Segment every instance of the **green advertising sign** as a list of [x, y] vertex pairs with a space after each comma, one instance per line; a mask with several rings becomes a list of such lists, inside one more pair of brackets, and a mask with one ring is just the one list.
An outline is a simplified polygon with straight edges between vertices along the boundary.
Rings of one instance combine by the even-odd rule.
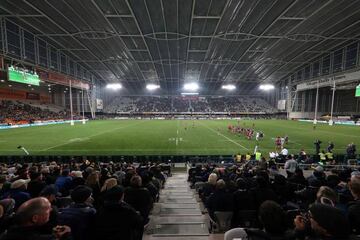
[[356, 97], [360, 97], [360, 84], [356, 87], [356, 91], [355, 95]]
[[17, 69], [12, 66], [9, 66], [8, 69], [8, 80], [11, 81], [27, 84], [39, 86], [40, 82], [40, 80], [39, 76], [35, 73], [30, 73], [23, 69]]

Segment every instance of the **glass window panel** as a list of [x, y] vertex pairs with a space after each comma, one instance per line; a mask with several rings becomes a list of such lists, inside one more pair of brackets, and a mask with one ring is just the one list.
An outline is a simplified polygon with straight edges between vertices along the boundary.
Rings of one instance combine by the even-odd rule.
[[67, 71], [66, 66], [66, 56], [62, 54], [61, 55], [60, 59], [61, 61], [61, 72], [66, 73], [66, 69]]
[[320, 62], [317, 62], [313, 63], [313, 73], [312, 71], [313, 75], [312, 75], [313, 77], [314, 78], [320, 76]]
[[42, 41], [43, 40], [38, 40], [39, 56], [39, 64], [43, 66], [46, 66], [46, 68], [48, 64], [47, 61], [47, 49], [46, 42]]
[[338, 72], [342, 71], [343, 54], [343, 49], [339, 50], [334, 52], [333, 67], [333, 72]]
[[305, 67], [304, 74], [304, 79], [309, 79], [310, 77], [310, 66], [306, 66], [308, 67]]
[[300, 69], [297, 73], [297, 80], [302, 80], [303, 78], [303, 68], [301, 71]]
[[328, 55], [323, 58], [322, 67], [322, 75], [325, 75], [330, 73], [330, 55]]
[[355, 44], [349, 45], [346, 49], [346, 53], [345, 68], [348, 69], [352, 68], [356, 66], [356, 59], [358, 55], [358, 43], [353, 43]]
[[50, 57], [51, 61], [50, 64], [51, 62], [50, 68], [54, 69], [58, 69], [58, 65], [56, 64], [58, 64], [57, 53], [56, 49], [52, 48], [50, 48]]
[[75, 63], [75, 62], [71, 60], [69, 61], [70, 69], [70, 75], [75, 76], [75, 65], [74, 67]]

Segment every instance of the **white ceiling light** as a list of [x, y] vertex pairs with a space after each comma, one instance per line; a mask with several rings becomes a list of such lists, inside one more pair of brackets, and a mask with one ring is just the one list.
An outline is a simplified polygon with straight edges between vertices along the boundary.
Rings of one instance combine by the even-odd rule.
[[260, 90], [269, 91], [269, 90], [273, 90], [275, 88], [274, 85], [270, 84], [261, 84], [259, 87]]
[[180, 94], [184, 96], [198, 95], [200, 94], [197, 92], [184, 92]]
[[157, 89], [160, 88], [160, 85], [152, 84], [147, 84], [146, 87], [148, 90], [152, 91]]
[[199, 89], [199, 85], [196, 83], [186, 83], [183, 88], [185, 89], [183, 90], [194, 91], [195, 91]]
[[228, 84], [226, 85], [222, 85], [222, 89], [228, 90], [232, 90], [236, 89], [236, 86], [232, 84]]
[[111, 84], [107, 84], [106, 87], [108, 89], [117, 90], [122, 88], [122, 85], [119, 83], [115, 83]]

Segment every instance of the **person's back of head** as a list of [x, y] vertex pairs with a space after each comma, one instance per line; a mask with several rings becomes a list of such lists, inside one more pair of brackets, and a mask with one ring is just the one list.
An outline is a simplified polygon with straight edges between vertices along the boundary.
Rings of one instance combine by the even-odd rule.
[[130, 182], [130, 186], [136, 188], [140, 188], [142, 185], [142, 179], [139, 175], [135, 175], [131, 177]]
[[286, 215], [284, 211], [281, 207], [280, 205], [273, 201], [268, 200], [264, 202], [260, 205], [259, 212], [259, 219], [264, 227], [265, 231], [270, 234], [275, 235], [282, 235], [287, 229], [286, 219]]
[[310, 206], [309, 211], [309, 215], [311, 227], [314, 232], [320, 237], [324, 237], [334, 239], [347, 239], [350, 233], [349, 229], [349, 223], [347, 218], [343, 212], [339, 209], [329, 205], [316, 203]]
[[16, 213], [15, 218], [16, 222], [21, 226], [40, 226], [45, 224], [49, 221], [49, 217], [51, 209], [51, 205], [47, 198], [41, 197], [37, 197], [39, 198], [34, 198], [27, 201], [20, 206]]
[[92, 194], [92, 190], [90, 187], [81, 185], [77, 187], [71, 192], [71, 198], [74, 202], [79, 204], [86, 203], [90, 198]]
[[321, 186], [318, 191], [317, 194], [317, 201], [318, 203], [327, 204], [333, 206], [335, 206], [336, 203], [338, 203], [339, 197], [337, 193], [332, 189], [326, 186]]
[[349, 185], [349, 190], [350, 188], [351, 193], [356, 200], [360, 200], [360, 179], [358, 178], [352, 178]]
[[104, 198], [105, 202], [112, 203], [118, 203], [123, 200], [124, 192], [124, 191], [123, 187], [119, 186], [115, 186], [110, 189], [106, 191]]
[[224, 180], [222, 179], [221, 179], [217, 181], [216, 184], [216, 189], [219, 190], [225, 190], [226, 188], [226, 184]]
[[210, 183], [212, 185], [216, 185], [216, 184], [218, 177], [216, 173], [211, 173], [208, 178], [208, 183]]

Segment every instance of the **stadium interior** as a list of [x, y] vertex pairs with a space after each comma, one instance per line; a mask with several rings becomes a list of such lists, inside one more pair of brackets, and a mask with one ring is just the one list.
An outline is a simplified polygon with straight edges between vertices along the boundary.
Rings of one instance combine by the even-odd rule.
[[360, 157], [356, 147], [360, 145], [360, 0], [0, 0], [0, 240], [40, 239], [53, 240], [141, 240], [245, 240], [273, 240], [360, 239]]

